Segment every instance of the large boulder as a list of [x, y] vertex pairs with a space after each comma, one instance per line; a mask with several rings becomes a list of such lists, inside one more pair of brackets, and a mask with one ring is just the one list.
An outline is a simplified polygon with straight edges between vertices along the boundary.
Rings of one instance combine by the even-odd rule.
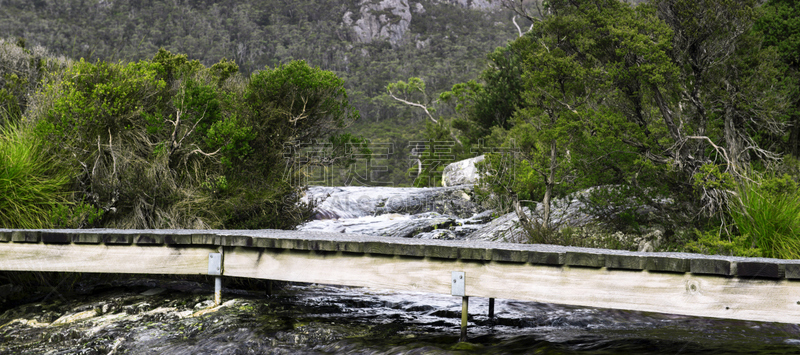
[[370, 43], [374, 40], [387, 40], [394, 45], [400, 43], [409, 28], [412, 17], [410, 4], [406, 1], [398, 0], [364, 1], [359, 2], [360, 10], [358, 14], [348, 11], [344, 14], [343, 23], [347, 26], [352, 28], [355, 33], [357, 41], [363, 43]]
[[452, 163], [445, 167], [442, 178], [442, 186], [448, 187], [450, 186], [467, 185], [476, 184], [480, 176], [476, 167], [476, 163], [483, 161], [485, 157], [482, 155], [480, 156]]
[[349, 218], [354, 218], [387, 214], [415, 214], [431, 212], [463, 218], [471, 216], [483, 210], [481, 206], [471, 198], [472, 186], [422, 188], [384, 187], [367, 187], [355, 186], [337, 187], [311, 186], [306, 192], [303, 201], [314, 204], [315, 220]]

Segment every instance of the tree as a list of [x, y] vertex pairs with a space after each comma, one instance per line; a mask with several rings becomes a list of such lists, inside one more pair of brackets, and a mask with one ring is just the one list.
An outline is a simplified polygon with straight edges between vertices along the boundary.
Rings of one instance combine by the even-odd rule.
[[794, 110], [790, 114], [788, 121], [790, 125], [790, 133], [787, 143], [787, 152], [800, 158], [800, 87], [796, 84], [800, 75], [800, 6], [796, 1], [780, 0], [771, 0], [761, 7], [754, 27], [763, 37], [764, 45], [775, 47], [782, 60], [788, 66], [785, 78], [794, 78], [795, 86], [793, 94], [794, 98]]
[[[518, 197], [525, 195], [523, 186], [541, 186], [541, 200], [546, 214], [548, 192], [558, 191], [556, 181], [573, 181], [573, 188], [611, 184], [621, 187], [608, 190], [623, 197], [614, 199], [630, 206], [632, 199], [644, 200], [665, 215], [695, 216], [701, 209], [709, 217], [723, 210], [729, 193], [712, 181], [719, 176], [703, 173], [718, 165], [721, 173], [743, 178], [752, 161], [768, 163], [778, 157], [771, 143], [781, 136], [790, 90], [787, 80], [779, 81], [781, 64], [772, 50], [763, 47], [758, 37], [750, 35], [754, 11], [752, 2], [666, 0], [634, 6], [618, 1], [581, 1], [548, 1], [546, 15], [536, 20], [531, 30], [491, 59], [515, 64], [487, 68], [482, 78], [510, 78], [460, 87], [467, 119], [457, 125], [465, 132], [473, 133], [476, 139], [529, 141], [519, 157], [540, 180], [532, 185], [516, 180], [509, 192]], [[477, 113], [488, 108], [503, 114], [508, 126]], [[521, 97], [503, 105], [501, 100], [485, 100], [490, 97]], [[515, 84], [515, 72], [521, 73], [521, 85]], [[510, 83], [504, 91], [498, 83]], [[676, 203], [662, 203], [669, 197]]]
[[[777, 57], [764, 47], [759, 39], [749, 35], [755, 19], [755, 1], [710, 0], [706, 1], [662, 0], [654, 4], [658, 16], [673, 30], [671, 60], [679, 71], [676, 80], [670, 85], [651, 85], [656, 104], [670, 133], [672, 145], [667, 154], [681, 170], [689, 176], [699, 173], [703, 165], [718, 164], [723, 167], [723, 173], [729, 173], [738, 178], [743, 178], [752, 160], [775, 161], [778, 157], [774, 148], [760, 144], [758, 136], [781, 136], [785, 126], [782, 118], [789, 105], [787, 83], [776, 81]], [[702, 209], [711, 215], [724, 209], [728, 194], [716, 189], [701, 188]]]
[[438, 123], [431, 113], [434, 109], [429, 107], [434, 103], [427, 95], [424, 81], [422, 79], [415, 77], [410, 77], [407, 82], [401, 81], [394, 82], [387, 85], [386, 89], [389, 95], [395, 100], [403, 104], [422, 109], [430, 120], [434, 123]]

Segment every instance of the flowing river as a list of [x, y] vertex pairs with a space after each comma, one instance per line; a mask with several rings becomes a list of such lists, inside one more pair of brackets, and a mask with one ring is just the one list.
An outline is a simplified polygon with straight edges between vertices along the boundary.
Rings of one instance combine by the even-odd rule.
[[[470, 297], [468, 343], [459, 343], [461, 297], [312, 284], [278, 283], [269, 297], [264, 292], [266, 285], [247, 280], [229, 281], [223, 291], [224, 307], [209, 307], [213, 287], [209, 280], [169, 280], [144, 277], [118, 280], [98, 279], [74, 281], [76, 292], [68, 298], [46, 291], [6, 306], [0, 320], [0, 354], [432, 354], [787, 354], [800, 353], [800, 327], [796, 324], [764, 323], [557, 305], [496, 299], [495, 318], [488, 319], [488, 299]], [[411, 188], [312, 187], [305, 198], [316, 201], [316, 216], [299, 229], [383, 235], [404, 238], [507, 240], [516, 237], [509, 223], [490, 222], [491, 211], [484, 211], [473, 201], [468, 187], [417, 189]]]

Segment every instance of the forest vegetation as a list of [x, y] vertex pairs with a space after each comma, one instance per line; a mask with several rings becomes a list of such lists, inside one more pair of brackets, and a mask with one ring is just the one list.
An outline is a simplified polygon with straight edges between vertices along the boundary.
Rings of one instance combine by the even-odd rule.
[[[0, 37], [24, 38], [31, 47], [39, 45], [58, 55], [88, 61], [127, 62], [149, 59], [161, 48], [210, 66], [225, 58], [236, 63], [242, 75], [247, 76], [256, 71], [297, 60], [305, 60], [309, 65], [333, 72], [344, 81], [351, 105], [360, 112], [361, 118], [346, 131], [392, 147], [388, 162], [380, 162], [389, 168], [373, 180], [396, 185], [411, 185], [416, 177], [408, 175], [410, 142], [425, 140], [425, 115], [393, 101], [384, 90], [388, 83], [410, 77], [423, 77], [431, 94], [448, 90], [452, 85], [474, 79], [485, 66], [484, 55], [517, 36], [517, 32], [511, 20], [513, 13], [492, 2], [489, 9], [482, 10], [463, 5], [474, 1], [375, 1], [301, 0], [295, 1], [167, 0], [104, 1], [2, 0], [0, 4]], [[387, 16], [386, 23], [368, 21], [371, 16]], [[372, 34], [358, 32], [372, 28]], [[337, 176], [336, 184], [347, 180]], [[359, 29], [358, 20], [366, 21]], [[345, 16], [353, 21], [345, 24]]]
[[[798, 171], [798, 57], [800, 5], [786, 1], [660, 0], [634, 5], [619, 1], [552, 1], [528, 4], [509, 0], [504, 3], [534, 24], [526, 34], [489, 55], [490, 65], [477, 80], [459, 84], [438, 96], [441, 103], [455, 105], [455, 114], [448, 120], [441, 120], [434, 132], [443, 138], [455, 131], [471, 152], [488, 147], [506, 147], [503, 153], [486, 151], [487, 192], [510, 197], [502, 201], [517, 214], [532, 243], [556, 243], [575, 239], [576, 230], [563, 229], [550, 218], [553, 199], [578, 193], [586, 208], [609, 231], [643, 234], [651, 226], [661, 226], [669, 243], [701, 252], [800, 258]], [[529, 219], [522, 206], [541, 206], [536, 219]]]
[[[407, 154], [395, 154], [383, 181], [435, 186], [442, 164], [428, 164], [420, 176], [408, 173], [411, 142], [423, 142], [415, 158], [429, 163], [438, 155], [429, 142], [442, 142], [453, 160], [486, 153], [483, 187], [478, 191], [500, 211], [515, 211], [533, 243], [563, 243], [576, 240], [583, 231], [562, 227], [550, 217], [555, 199], [577, 195], [603, 231], [642, 234], [654, 225], [664, 229], [666, 249], [755, 256], [800, 258], [800, 188], [800, 141], [799, 90], [800, 7], [790, 0], [655, 0], [641, 3], [610, 0], [497, 1], [503, 8], [477, 9], [422, 1], [406, 13], [382, 12], [388, 26], [400, 26], [413, 16], [402, 36], [367, 38], [347, 21], [351, 13], [368, 13], [356, 3], [327, 1], [274, 3], [208, 1], [54, 2], [2, 1], [2, 33], [13, 35], [2, 42], [2, 126], [3, 174], [0, 178], [2, 196], [25, 194], [0, 200], [0, 222], [5, 226], [49, 226], [291, 228], [308, 210], [298, 203], [300, 164], [347, 166], [355, 152], [369, 156], [378, 143]], [[336, 159], [298, 162], [299, 149], [307, 142], [323, 142]], [[40, 181], [22, 191], [19, 180]], [[535, 219], [523, 207], [538, 211]]]

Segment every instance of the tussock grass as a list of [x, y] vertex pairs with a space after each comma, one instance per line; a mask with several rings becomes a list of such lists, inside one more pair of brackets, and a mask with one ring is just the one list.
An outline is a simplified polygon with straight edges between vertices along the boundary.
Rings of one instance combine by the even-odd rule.
[[68, 192], [66, 188], [71, 179], [67, 171], [58, 168], [58, 164], [47, 155], [39, 139], [19, 125], [15, 124], [10, 124], [0, 129], [0, 226], [7, 228], [45, 228], [51, 225], [50, 217], [52, 211], [58, 204], [67, 202]]
[[750, 244], [750, 248], [758, 248], [764, 257], [788, 259], [800, 259], [800, 190], [792, 189], [781, 191], [771, 191], [766, 189], [754, 182], [744, 182], [738, 186], [736, 193], [739, 199], [731, 208], [731, 217], [741, 235], [746, 237], [745, 242]]

